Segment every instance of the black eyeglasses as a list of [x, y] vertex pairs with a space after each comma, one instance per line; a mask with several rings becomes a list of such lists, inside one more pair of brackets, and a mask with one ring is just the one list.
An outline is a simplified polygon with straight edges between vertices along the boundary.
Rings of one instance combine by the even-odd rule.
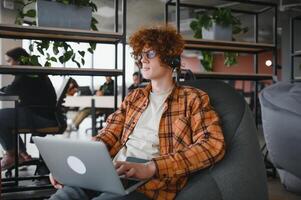
[[141, 60], [145, 55], [147, 59], [151, 59], [155, 58], [157, 54], [156, 51], [152, 50], [148, 50], [150, 51], [143, 52], [142, 51], [140, 55], [138, 55], [138, 60], [141, 61]]

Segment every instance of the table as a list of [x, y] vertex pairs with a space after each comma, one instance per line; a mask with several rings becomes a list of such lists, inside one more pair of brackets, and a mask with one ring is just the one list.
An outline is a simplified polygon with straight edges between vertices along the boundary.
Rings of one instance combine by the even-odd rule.
[[[108, 109], [112, 110], [115, 109], [115, 97], [113, 96], [67, 96], [64, 101], [63, 106], [70, 107], [78, 107], [91, 108], [92, 124], [92, 136], [93, 136], [97, 135], [96, 126], [96, 112], [95, 108], [99, 108]], [[122, 100], [121, 96], [117, 96], [117, 106], [119, 106], [120, 105]]]
[[[70, 107], [92, 107], [92, 100], [96, 101], [95, 102], [95, 108], [114, 108], [114, 96], [67, 96], [64, 101], [63, 106]], [[117, 101], [117, 105], [118, 107], [121, 103], [121, 98], [122, 97], [118, 96]]]

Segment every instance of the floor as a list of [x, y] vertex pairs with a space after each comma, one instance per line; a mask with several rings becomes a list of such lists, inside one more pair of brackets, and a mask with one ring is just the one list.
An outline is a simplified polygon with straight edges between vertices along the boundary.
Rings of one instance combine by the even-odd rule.
[[[269, 200], [301, 200], [301, 196], [286, 191], [281, 184], [279, 178], [268, 178]], [[2, 200], [21, 199], [29, 199], [33, 200], [38, 199], [46, 199], [46, 197], [51, 195], [56, 190], [50, 189], [51, 190], [36, 191], [2, 194], [1, 198]], [[71, 132], [71, 134], [67, 133], [57, 137], [67, 137], [86, 140], [91, 137], [91, 131], [88, 131], [88, 133], [85, 133], [87, 128], [91, 127], [91, 118], [85, 119], [77, 132]], [[29, 153], [34, 156], [38, 156], [38, 152], [35, 145], [28, 143], [27, 145]], [[30, 167], [20, 172], [22, 176], [27, 176], [33, 174], [34, 168]], [[26, 181], [22, 184], [39, 184], [39, 182]], [[262, 135], [259, 131], [259, 139], [262, 145], [263, 138]], [[4, 175], [2, 172], [2, 178]]]
[[286, 191], [280, 182], [281, 181], [277, 178], [275, 179], [273, 178], [269, 178], [268, 181], [269, 196], [269, 200], [301, 200], [301, 195], [297, 195]]
[[[280, 183], [279, 179], [277, 178], [269, 178], [268, 180], [269, 200], [301, 200], [301, 195], [299, 196], [295, 194], [286, 191]], [[3, 194], [1, 199], [4, 200], [14, 200], [12, 199], [19, 200], [24, 199], [25, 196], [27, 200], [28, 199], [32, 200], [39, 199], [44, 199], [48, 196], [49, 196], [56, 191], [51, 189], [52, 190], [35, 191], [14, 193], [8, 194]]]

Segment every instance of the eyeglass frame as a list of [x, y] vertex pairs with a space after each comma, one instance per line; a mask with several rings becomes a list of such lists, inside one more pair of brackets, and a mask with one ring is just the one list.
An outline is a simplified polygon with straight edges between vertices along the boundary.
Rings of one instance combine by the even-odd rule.
[[155, 58], [157, 56], [157, 52], [154, 50], [147, 50], [149, 51], [141, 52], [137, 57], [137, 61], [140, 61], [141, 63], [142, 58], [146, 57], [148, 60]]

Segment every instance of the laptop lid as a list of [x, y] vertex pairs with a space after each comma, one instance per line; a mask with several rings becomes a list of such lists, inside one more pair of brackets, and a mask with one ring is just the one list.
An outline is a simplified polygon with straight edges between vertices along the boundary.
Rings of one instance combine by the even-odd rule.
[[92, 94], [92, 93], [89, 86], [82, 86], [78, 87], [78, 92], [80, 96], [91, 96]]
[[100, 142], [77, 140], [59, 138], [47, 136], [49, 137], [34, 137], [33, 139], [45, 162], [54, 177], [62, 184], [72, 186], [98, 191], [120, 195], [125, 195], [135, 190], [136, 188], [145, 183], [145, 181], [140, 181], [126, 189], [124, 187], [114, 167], [110, 156], [104, 143]]

